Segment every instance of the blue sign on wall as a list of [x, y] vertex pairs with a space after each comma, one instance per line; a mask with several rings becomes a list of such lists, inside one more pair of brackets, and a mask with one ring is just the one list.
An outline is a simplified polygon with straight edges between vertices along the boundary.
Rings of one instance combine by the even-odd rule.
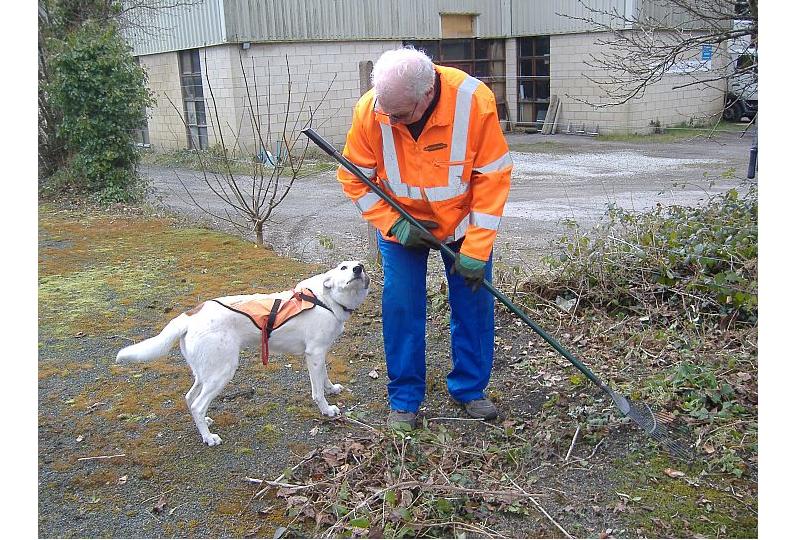
[[704, 44], [701, 48], [701, 59], [704, 61], [711, 60], [712, 56], [712, 45], [708, 44]]

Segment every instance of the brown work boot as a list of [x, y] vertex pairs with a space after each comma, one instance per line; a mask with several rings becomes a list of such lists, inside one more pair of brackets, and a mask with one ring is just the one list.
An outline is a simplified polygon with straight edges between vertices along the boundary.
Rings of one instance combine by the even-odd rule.
[[391, 410], [387, 419], [387, 425], [392, 429], [403, 431], [408, 431], [417, 427], [417, 413], [397, 410]]
[[492, 401], [487, 398], [481, 398], [464, 403], [465, 411], [469, 417], [485, 420], [492, 420], [496, 418], [498, 414], [497, 408]]

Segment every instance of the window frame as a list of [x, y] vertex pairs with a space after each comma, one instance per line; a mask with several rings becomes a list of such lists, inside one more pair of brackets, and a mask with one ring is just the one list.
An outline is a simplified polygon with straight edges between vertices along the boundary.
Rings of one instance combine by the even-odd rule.
[[[447, 38], [436, 40], [404, 40], [402, 45], [406, 46], [410, 45], [426, 53], [438, 65], [458, 68], [485, 83], [494, 92], [499, 120], [504, 121], [509, 121], [506, 97], [505, 46], [505, 39], [459, 38]], [[443, 59], [443, 48], [455, 44], [462, 41], [462, 45], [467, 45], [467, 58], [458, 59], [458, 58]], [[486, 45], [486, 55], [481, 58], [475, 58], [478, 47], [482, 47]], [[489, 75], [477, 75], [477, 66], [486, 67], [485, 73]], [[499, 70], [500, 74], [492, 74], [492, 70]]]
[[[178, 63], [184, 118], [188, 149], [203, 150], [208, 149], [208, 127], [202, 83], [202, 71], [200, 63], [199, 49], [178, 50]], [[204, 122], [198, 122], [201, 116]]]
[[[531, 36], [517, 38], [517, 70], [518, 74], [517, 95], [517, 124], [530, 125], [538, 129], [542, 128], [547, 111], [550, 105], [550, 35], [546, 36]], [[536, 71], [540, 67], [545, 67], [543, 71]], [[546, 96], [542, 89], [546, 84]]]

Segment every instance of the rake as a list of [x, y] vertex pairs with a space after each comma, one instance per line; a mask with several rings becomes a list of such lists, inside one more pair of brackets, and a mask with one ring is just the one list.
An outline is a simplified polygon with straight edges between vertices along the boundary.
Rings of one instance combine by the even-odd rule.
[[[613, 390], [595, 375], [592, 371], [545, 331], [507, 297], [484, 278], [482, 285], [498, 300], [531, 328], [553, 348], [609, 396], [622, 415], [629, 418], [647, 434], [658, 442], [672, 455], [685, 461], [690, 461], [691, 453], [687, 447], [673, 439], [663, 422], [659, 421], [660, 415], [654, 412], [647, 404], [634, 401]], [[428, 231], [420, 223], [372, 181], [356, 166], [341, 154], [329, 143], [312, 129], [301, 130], [308, 138], [366, 185], [377, 195], [398, 212], [405, 219], [421, 230]], [[437, 247], [455, 261], [456, 253], [446, 245], [436, 241]]]

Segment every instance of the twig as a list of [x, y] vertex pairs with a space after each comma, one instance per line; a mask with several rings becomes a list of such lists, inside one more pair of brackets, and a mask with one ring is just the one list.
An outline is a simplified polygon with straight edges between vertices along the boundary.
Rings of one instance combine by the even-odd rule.
[[445, 417], [436, 417], [432, 418], [427, 418], [427, 422], [438, 421], [454, 421], [475, 422], [482, 422], [482, 419], [472, 418]]
[[119, 338], [124, 339], [133, 343], [136, 341], [135, 339], [120, 335], [111, 335], [106, 337], [109, 339]]
[[528, 499], [530, 499], [539, 510], [543, 514], [547, 517], [549, 521], [555, 525], [566, 537], [571, 538], [575, 538], [565, 530], [559, 523], [554, 520], [538, 502], [535, 498], [531, 497]]
[[161, 492], [157, 495], [148, 498], [140, 502], [142, 503], [139, 504], [143, 504], [150, 501], [161, 497], [175, 490], [176, 488], [174, 487], [166, 491]]
[[97, 460], [109, 459], [121, 457], [125, 457], [127, 455], [125, 454], [115, 454], [117, 455], [112, 455], [94, 456], [78, 458], [77, 462], [78, 461]]
[[579, 458], [565, 464], [568, 464], [566, 465], [573, 463], [583, 461], [587, 461], [592, 458], [595, 454], [600, 445], [604, 442], [605, 439], [601, 439], [595, 446], [593, 450], [590, 455], [585, 458]]
[[576, 425], [576, 430], [572, 439], [572, 441], [568, 451], [565, 457], [564, 456], [564, 461], [567, 462], [575, 446], [580, 430], [580, 423], [578, 423], [577, 427]]
[[538, 502], [532, 494], [527, 494], [511, 477], [507, 477], [509, 481], [517, 487], [521, 491], [527, 495], [529, 500], [534, 503], [534, 504], [544, 516], [560, 530], [566, 537], [571, 538], [575, 538], [567, 532], [563, 527], [550, 516]]
[[376, 433], [381, 433], [381, 431], [365, 423], [359, 421], [347, 415], [341, 415], [341, 418], [348, 421], [352, 422], [358, 425], [366, 428]]
[[533, 499], [533, 494], [527, 492], [512, 481], [519, 491], [512, 491], [490, 490], [466, 488], [458, 486], [435, 484], [424, 484], [415, 480], [395, 483], [376, 492], [362, 501], [343, 516], [326, 531], [326, 536], [332, 533], [353, 514], [358, 510], [384, 494], [386, 492], [392, 490], [399, 490], [411, 488], [417, 488], [421, 491], [438, 491], [469, 494], [487, 496], [499, 496], [497, 497], [509, 496]]
[[[262, 480], [263, 484], [264, 483], [270, 484], [267, 487], [259, 491], [252, 497], [248, 503], [248, 505], [255, 499], [262, 495], [265, 492], [272, 487], [279, 484], [282, 479], [284, 478], [286, 473], [284, 472], [275, 479], [276, 480], [270, 481]], [[303, 464], [311, 459], [317, 454], [317, 450], [313, 450], [315, 451], [310, 452], [307, 456], [296, 465], [289, 470], [293, 472]], [[295, 488], [300, 486], [286, 484], [278, 487], [290, 487]]]

